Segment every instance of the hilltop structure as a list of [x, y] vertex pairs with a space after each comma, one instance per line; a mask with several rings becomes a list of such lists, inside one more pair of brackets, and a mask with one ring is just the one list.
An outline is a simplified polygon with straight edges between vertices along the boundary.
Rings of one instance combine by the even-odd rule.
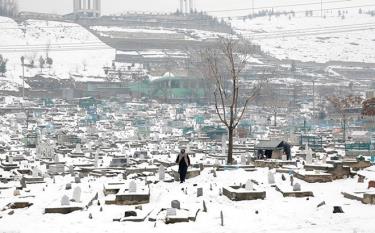
[[99, 17], [101, 14], [101, 0], [73, 0], [73, 3], [74, 15], [78, 17]]

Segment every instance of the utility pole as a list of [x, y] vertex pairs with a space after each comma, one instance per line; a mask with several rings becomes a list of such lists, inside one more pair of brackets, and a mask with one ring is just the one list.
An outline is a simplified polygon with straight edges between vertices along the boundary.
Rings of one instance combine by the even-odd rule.
[[321, 16], [323, 19], [323, 0], [321, 0]]
[[311, 81], [313, 82], [313, 120], [315, 117], [315, 80]]
[[25, 83], [24, 78], [25, 80], [24, 69], [24, 56], [21, 56], [20, 60], [21, 59], [22, 70], [22, 74], [23, 86], [22, 91], [23, 101], [25, 97], [24, 93], [25, 85], [24, 85]]
[[252, 14], [253, 16], [255, 12], [254, 11], [254, 0], [252, 0]]

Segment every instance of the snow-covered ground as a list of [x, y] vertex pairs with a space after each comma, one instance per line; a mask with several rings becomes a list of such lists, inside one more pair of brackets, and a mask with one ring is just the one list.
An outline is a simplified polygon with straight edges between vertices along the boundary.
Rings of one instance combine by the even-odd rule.
[[92, 26], [91, 29], [97, 31], [101, 36], [115, 38], [156, 38], [190, 40], [203, 41], [209, 39], [215, 39], [219, 37], [227, 37], [230, 36], [226, 33], [213, 32], [203, 30], [180, 28], [174, 28], [152, 27], [139, 27], [133, 28], [129, 27], [107, 26]]
[[[292, 59], [304, 61], [326, 62], [331, 60], [375, 63], [375, 18], [365, 12], [375, 9], [375, 5], [373, 1], [364, 0], [352, 1], [333, 1], [323, 4], [323, 11], [323, 17], [321, 17], [320, 4], [305, 5], [310, 1], [301, 1], [285, 0], [273, 5], [285, 5], [285, 7], [275, 7], [273, 12], [294, 11], [296, 15], [290, 14], [278, 16], [268, 16], [258, 17], [251, 19], [244, 19], [238, 16], [240, 12], [231, 12], [227, 13], [219, 12], [212, 14], [232, 14], [230, 21], [235, 30], [247, 38], [262, 46], [263, 50], [280, 59]], [[312, 11], [313, 16], [306, 16], [307, 9]], [[271, 8], [265, 8], [261, 10], [271, 10]]]
[[[47, 179], [48, 185], [29, 185], [30, 192], [24, 195], [37, 196], [33, 199], [34, 205], [29, 208], [15, 210], [15, 215], [4, 215], [0, 222], [0, 232], [59, 232], [63, 233], [88, 232], [181, 232], [218, 232], [222, 233], [233, 232], [283, 232], [293, 233], [302, 232], [311, 233], [322, 232], [331, 233], [335, 232], [346, 233], [371, 233], [375, 231], [375, 227], [371, 224], [375, 216], [372, 205], [364, 205], [357, 201], [345, 199], [340, 192], [355, 189], [363, 189], [365, 184], [358, 184], [355, 179], [338, 180], [331, 183], [319, 184], [309, 184], [299, 180], [302, 190], [309, 190], [314, 192], [315, 197], [305, 198], [285, 198], [267, 183], [267, 169], [262, 168], [255, 172], [246, 172], [242, 170], [218, 172], [218, 177], [214, 178], [206, 168], [202, 175], [187, 181], [186, 184], [172, 183], [160, 183], [151, 185], [151, 200], [150, 204], [143, 205], [143, 209], [152, 209], [169, 208], [171, 200], [179, 200], [183, 209], [202, 208], [202, 201], [206, 202], [208, 212], [199, 212], [196, 222], [181, 223], [166, 225], [162, 221], [152, 222], [113, 222], [112, 219], [122, 217], [125, 210], [130, 210], [135, 208], [130, 206], [119, 206], [103, 205], [103, 212], [99, 211], [100, 207], [95, 204], [86, 210], [74, 212], [68, 215], [54, 214], [43, 214], [42, 210], [53, 200], [60, 200], [61, 196], [69, 192], [64, 190], [65, 184], [70, 182], [73, 178], [68, 176], [56, 178], [56, 185], [51, 179]], [[245, 183], [249, 178], [261, 182], [260, 187], [267, 192], [266, 200], [232, 202], [227, 197], [219, 195], [219, 189], [227, 185]], [[99, 199], [102, 204], [105, 200], [102, 192], [103, 184], [110, 181], [115, 183], [116, 179], [100, 178], [89, 182], [87, 178], [83, 178], [81, 187], [85, 190], [90, 184], [93, 191], [99, 191]], [[0, 204], [5, 205], [15, 199], [12, 195], [13, 189], [2, 191]], [[281, 174], [276, 174], [276, 181], [279, 186], [288, 186], [289, 180], [282, 181]], [[335, 205], [342, 206], [345, 213], [341, 214], [333, 214], [332, 210]], [[196, 197], [196, 187], [204, 187], [203, 197]], [[224, 219], [224, 227], [220, 226], [220, 211], [223, 211]], [[321, 207], [316, 206], [324, 200], [326, 204]], [[187, 195], [180, 189], [187, 188]], [[88, 219], [91, 212], [93, 219]], [[212, 191], [209, 189], [212, 184]]]
[[[34, 68], [25, 67], [25, 76], [33, 76], [41, 72], [49, 74], [62, 79], [69, 78], [70, 73], [79, 74], [90, 76], [104, 76], [103, 66], [111, 64], [115, 57], [115, 50], [106, 45], [84, 28], [76, 24], [70, 23], [49, 21], [33, 20], [28, 20], [20, 25], [10, 18], [0, 17], [0, 53], [8, 60], [7, 67], [6, 79], [14, 83], [22, 83], [20, 78], [22, 75], [21, 56], [25, 56], [25, 64], [27, 65], [34, 61]], [[45, 65], [45, 67], [42, 71], [39, 67], [39, 58], [42, 56], [44, 60], [48, 57], [52, 58], [53, 62], [52, 66]]]

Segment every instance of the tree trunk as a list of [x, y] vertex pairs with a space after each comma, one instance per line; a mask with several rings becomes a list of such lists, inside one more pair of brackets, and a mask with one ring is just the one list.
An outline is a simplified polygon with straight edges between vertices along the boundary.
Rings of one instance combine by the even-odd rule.
[[232, 164], [233, 160], [233, 155], [232, 157], [233, 151], [233, 130], [234, 132], [233, 128], [230, 127], [228, 130], [229, 131], [228, 134], [228, 149], [227, 164]]
[[277, 127], [277, 111], [274, 111], [274, 126]]
[[344, 118], [343, 121], [343, 141], [345, 145], [346, 142], [346, 118]]

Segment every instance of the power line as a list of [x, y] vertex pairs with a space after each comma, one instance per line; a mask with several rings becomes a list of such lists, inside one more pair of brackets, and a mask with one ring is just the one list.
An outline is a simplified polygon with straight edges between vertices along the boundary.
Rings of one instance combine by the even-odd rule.
[[[365, 5], [361, 5], [345, 7], [326, 8], [325, 7], [324, 11], [338, 10], [349, 9], [355, 8], [370, 7], [375, 7], [375, 4], [369, 4]], [[223, 18], [233, 18], [242, 19], [249, 16], [249, 14], [245, 15], [242, 15], [222, 17]], [[305, 13], [307, 10], [303, 10], [299, 11], [291, 11], [289, 12], [298, 13]], [[318, 9], [314, 10], [308, 10], [309, 12], [314, 12], [321, 11], [321, 9]]]
[[311, 29], [288, 31], [280, 31], [265, 33], [255, 33], [244, 36], [243, 37], [243, 38], [250, 39], [275, 39], [279, 38], [296, 37], [311, 36], [316, 35], [333, 34], [347, 32], [365, 31], [370, 30], [374, 30], [375, 28], [375, 24], [365, 24], [361, 25], [353, 26], [347, 25], [343, 27], [339, 26], [335, 27], [323, 27], [319, 29]]
[[254, 35], [271, 35], [298, 33], [302, 33], [300, 32], [306, 33], [311, 32], [322, 31], [327, 30], [350, 29], [367, 28], [375, 26], [375, 23], [363, 23], [361, 24], [351, 24], [334, 26], [316, 27], [300, 29], [285, 30], [275, 31], [266, 32], [258, 33], [254, 33]]
[[[253, 10], [270, 9], [279, 8], [296, 6], [315, 5], [319, 5], [322, 3], [320, 2], [311, 2], [309, 3], [294, 4], [284, 5], [279, 5], [263, 7], [249, 8], [228, 9], [223, 10], [219, 10], [205, 11], [208, 13], [216, 13], [224, 12], [243, 11]], [[332, 1], [322, 2], [325, 3], [331, 3], [348, 2], [352, 0], [334, 0], [336, 1]]]

